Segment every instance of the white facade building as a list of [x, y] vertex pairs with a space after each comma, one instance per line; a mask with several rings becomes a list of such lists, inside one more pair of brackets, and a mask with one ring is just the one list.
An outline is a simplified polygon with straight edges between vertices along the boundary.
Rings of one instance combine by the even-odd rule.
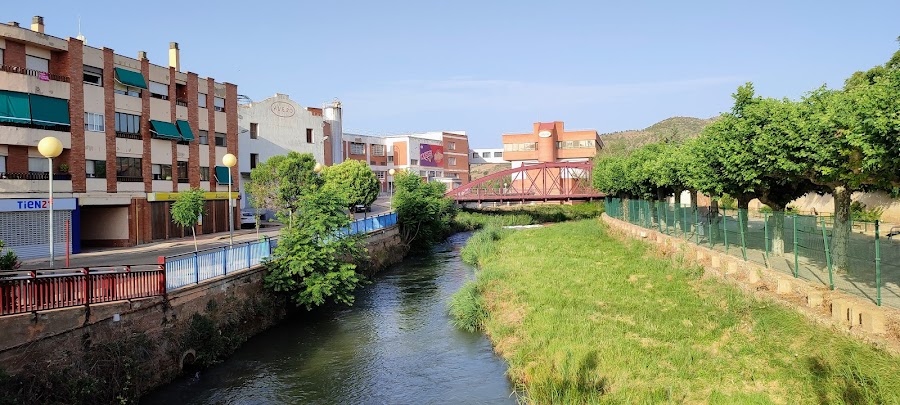
[[[242, 183], [246, 184], [250, 179], [250, 171], [259, 164], [276, 155], [284, 155], [292, 151], [300, 153], [311, 153], [318, 163], [325, 164], [325, 137], [324, 132], [325, 120], [322, 109], [303, 107], [282, 93], [264, 100], [239, 106], [239, 148], [238, 165]], [[253, 208], [250, 200], [246, 194], [246, 188], [240, 186], [242, 209]]]
[[471, 164], [504, 163], [510, 163], [503, 159], [503, 148], [481, 148], [479, 149], [469, 149], [470, 156], [469, 160]]

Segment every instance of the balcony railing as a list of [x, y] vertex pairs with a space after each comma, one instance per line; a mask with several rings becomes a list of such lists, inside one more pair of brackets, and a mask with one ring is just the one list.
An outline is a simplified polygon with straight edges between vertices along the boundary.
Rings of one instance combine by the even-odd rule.
[[141, 140], [143, 136], [139, 133], [132, 133], [128, 132], [116, 131], [116, 137], [118, 138], [131, 139]]
[[0, 122], [0, 125], [7, 126], [12, 126], [17, 127], [37, 129], [64, 132], [70, 132], [70, 125], [45, 125], [30, 123]]
[[19, 74], [27, 75], [49, 80], [64, 82], [68, 83], [70, 80], [68, 76], [53, 74], [32, 69], [25, 68], [16, 66], [4, 65], [0, 65], [0, 71]]
[[179, 98], [176, 98], [176, 105], [186, 107], [188, 107], [188, 103], [187, 100]]
[[143, 178], [142, 177], [130, 176], [117, 176], [117, 181], [120, 182], [143, 182]]
[[[49, 180], [49, 173], [43, 172], [0, 172], [0, 179], [15, 180]], [[71, 173], [54, 173], [54, 180], [71, 180]]]

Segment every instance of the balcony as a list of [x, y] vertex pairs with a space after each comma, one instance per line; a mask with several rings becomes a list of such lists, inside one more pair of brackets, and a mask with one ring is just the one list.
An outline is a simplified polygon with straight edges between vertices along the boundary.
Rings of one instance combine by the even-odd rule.
[[[0, 172], [0, 179], [17, 180], [49, 180], [49, 173], [43, 172]], [[54, 180], [71, 180], [71, 174], [67, 173], [54, 173]]]
[[36, 77], [43, 81], [58, 81], [67, 83], [71, 82], [69, 76], [58, 75], [20, 67], [7, 65], [0, 65], [0, 71], [25, 75]]
[[[18, 173], [12, 172], [4, 172], [0, 174], [0, 193], [19, 193], [23, 194], [38, 193], [48, 193], [49, 173], [27, 172]], [[72, 188], [71, 175], [67, 173], [55, 173], [53, 184], [54, 193], [72, 193]]]
[[142, 136], [141, 133], [135, 133], [119, 131], [115, 132], [117, 138], [142, 140]]
[[188, 101], [185, 99], [180, 98], [176, 98], [176, 105], [184, 107], [188, 107]]
[[71, 149], [71, 134], [68, 132], [70, 127], [60, 126], [59, 130], [52, 130], [42, 127], [22, 124], [20, 125], [9, 123], [0, 123], [0, 143], [8, 145], [29, 146], [37, 146], [38, 142], [45, 137], [50, 136], [58, 138], [62, 143], [64, 149]]

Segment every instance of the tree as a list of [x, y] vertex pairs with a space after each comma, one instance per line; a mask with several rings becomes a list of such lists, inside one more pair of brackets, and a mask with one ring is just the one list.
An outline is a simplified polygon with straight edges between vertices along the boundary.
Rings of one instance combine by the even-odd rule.
[[453, 201], [445, 196], [445, 188], [443, 184], [436, 182], [426, 182], [417, 174], [406, 171], [400, 171], [395, 176], [395, 192], [393, 202], [393, 206], [398, 215], [398, 222], [403, 241], [413, 249], [424, 249], [443, 239], [449, 231], [451, 222], [456, 212]]
[[376, 175], [366, 163], [362, 161], [350, 159], [339, 164], [325, 168], [322, 173], [326, 189], [342, 195], [348, 209], [352, 209], [356, 205], [370, 206], [376, 199], [380, 190], [380, 183]]
[[203, 212], [205, 199], [204, 195], [204, 191], [198, 188], [195, 188], [187, 191], [179, 192], [175, 202], [172, 205], [170, 210], [173, 222], [183, 227], [191, 229], [194, 242], [196, 252], [198, 248], [196, 237], [195, 226]]
[[255, 207], [273, 210], [282, 221], [285, 215], [289, 224], [293, 224], [293, 215], [297, 210], [299, 201], [307, 191], [322, 184], [322, 178], [314, 171], [316, 162], [312, 154], [302, 154], [295, 152], [290, 152], [286, 155], [280, 155], [272, 157], [251, 170], [251, 181], [247, 188]]
[[274, 291], [288, 293], [296, 305], [305, 307], [309, 310], [330, 300], [334, 303], [352, 305], [354, 300], [353, 291], [361, 284], [361, 278], [355, 271], [356, 265], [352, 263], [364, 253], [359, 235], [343, 235], [342, 231], [349, 223], [349, 218], [343, 213], [346, 204], [341, 195], [310, 185], [308, 190], [303, 190], [294, 202], [299, 226], [283, 230], [272, 259], [266, 262], [268, 272], [265, 278], [266, 285]]

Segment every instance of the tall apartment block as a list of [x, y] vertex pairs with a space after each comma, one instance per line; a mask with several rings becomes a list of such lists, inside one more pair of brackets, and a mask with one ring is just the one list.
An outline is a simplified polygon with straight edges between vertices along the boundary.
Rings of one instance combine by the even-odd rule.
[[366, 161], [381, 180], [383, 191], [388, 190], [393, 180], [388, 174], [390, 169], [407, 170], [417, 174], [429, 181], [438, 181], [444, 183], [448, 190], [470, 182], [469, 166], [468, 139], [464, 131], [435, 131], [431, 132], [385, 136], [369, 136], [343, 133], [343, 158]]
[[[172, 223], [169, 210], [177, 192], [197, 187], [207, 191], [206, 210], [197, 234], [228, 230], [227, 182], [238, 177], [238, 168], [220, 167], [225, 153], [238, 154], [237, 86], [181, 70], [178, 43], [170, 43], [167, 65], [151, 64], [146, 52], [139, 52], [136, 59], [117, 54], [112, 49], [89, 47], [81, 37], [63, 39], [45, 34], [43, 17], [34, 17], [30, 29], [11, 23], [0, 26], [0, 222], [0, 238], [22, 258], [48, 256], [48, 173], [54, 172], [54, 245], [57, 255], [68, 250], [77, 253], [82, 246], [128, 246], [191, 234]], [[60, 139], [64, 148], [62, 155], [54, 160], [51, 168], [35, 147], [47, 135]]]

